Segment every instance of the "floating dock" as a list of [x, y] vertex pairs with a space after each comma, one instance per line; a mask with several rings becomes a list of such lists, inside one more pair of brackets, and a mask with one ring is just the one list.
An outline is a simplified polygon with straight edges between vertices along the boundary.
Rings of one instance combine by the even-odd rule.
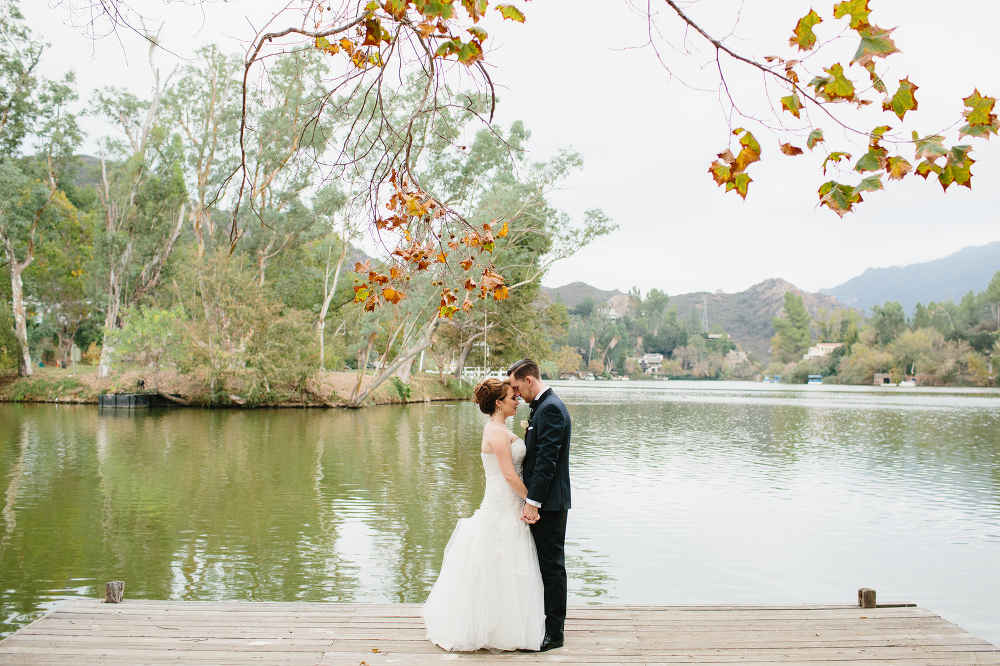
[[854, 605], [714, 606], [580, 606], [569, 608], [564, 648], [542, 653], [447, 653], [426, 641], [418, 604], [377, 604], [162, 601], [125, 600], [121, 605], [80, 598], [66, 604], [0, 642], [0, 664], [30, 664], [34, 666], [77, 666], [89, 664], [193, 664], [207, 666], [242, 666], [250, 664], [343, 665], [359, 666], [449, 664], [554, 663], [592, 666], [638, 664], [803, 664], [816, 663], [930, 666], [941, 664], [1000, 665], [1000, 649], [925, 609], [911, 606], [864, 608]]

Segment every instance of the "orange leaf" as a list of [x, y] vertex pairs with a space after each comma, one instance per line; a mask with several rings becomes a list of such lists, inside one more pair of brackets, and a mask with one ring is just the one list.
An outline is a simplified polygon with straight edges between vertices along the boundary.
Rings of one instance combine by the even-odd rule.
[[780, 149], [783, 154], [790, 156], [794, 156], [803, 154], [803, 150], [788, 143], [783, 143], [785, 144], [780, 144]]

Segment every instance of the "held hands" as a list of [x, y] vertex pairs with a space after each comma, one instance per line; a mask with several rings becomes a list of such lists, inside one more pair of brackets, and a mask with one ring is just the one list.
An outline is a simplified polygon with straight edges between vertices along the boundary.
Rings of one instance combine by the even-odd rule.
[[530, 524], [536, 523], [539, 519], [539, 512], [537, 507], [527, 503], [524, 505], [521, 519]]

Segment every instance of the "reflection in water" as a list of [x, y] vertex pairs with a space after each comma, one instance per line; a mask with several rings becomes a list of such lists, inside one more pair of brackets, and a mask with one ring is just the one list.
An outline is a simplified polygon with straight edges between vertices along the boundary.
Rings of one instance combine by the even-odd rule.
[[[999, 644], [995, 600], [1000, 593], [1000, 395], [976, 394], [780, 391], [740, 384], [635, 383], [558, 385], [574, 419], [573, 499], [568, 538], [571, 603], [771, 603], [852, 600], [856, 587], [876, 587], [881, 599], [914, 601]], [[0, 631], [11, 632], [66, 597], [100, 594], [105, 580], [125, 580], [130, 598], [370, 602], [421, 602], [431, 588], [455, 522], [476, 509], [485, 488], [478, 449], [483, 418], [472, 403], [440, 403], [361, 410], [202, 411], [198, 410], [101, 411], [73, 406], [0, 405], [0, 491], [3, 502], [0, 568]]]

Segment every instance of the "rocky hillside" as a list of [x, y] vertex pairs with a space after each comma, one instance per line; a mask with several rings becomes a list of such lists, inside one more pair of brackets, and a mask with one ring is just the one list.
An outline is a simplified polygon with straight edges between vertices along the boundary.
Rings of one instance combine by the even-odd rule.
[[624, 295], [620, 290], [605, 291], [581, 282], [574, 282], [563, 286], [555, 288], [542, 287], [542, 291], [554, 302], [561, 302], [568, 308], [573, 308], [590, 296], [598, 305], [617, 295]]

